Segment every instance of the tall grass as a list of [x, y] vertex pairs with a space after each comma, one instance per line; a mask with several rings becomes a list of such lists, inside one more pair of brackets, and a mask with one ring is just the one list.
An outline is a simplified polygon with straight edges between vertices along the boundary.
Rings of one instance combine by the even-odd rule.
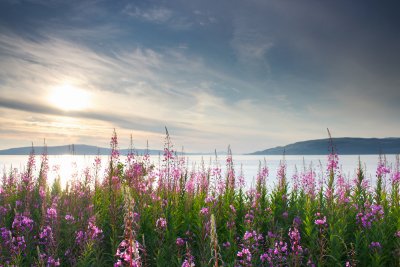
[[[100, 175], [100, 158], [96, 158], [92, 167], [85, 169], [83, 177], [72, 176], [65, 188], [61, 188], [59, 177], [51, 186], [47, 182], [48, 163], [46, 154], [42, 155], [38, 165], [34, 153], [29, 156], [27, 165], [24, 171], [11, 170], [3, 175], [0, 190], [0, 266], [216, 266], [400, 266], [400, 209], [399, 186], [400, 178], [399, 159], [390, 167], [384, 157], [380, 157], [377, 168], [375, 185], [368, 184], [360, 161], [356, 177], [346, 177], [340, 172], [338, 155], [331, 151], [325, 171], [318, 177], [313, 166], [306, 167], [291, 178], [286, 175], [286, 163], [283, 158], [275, 177], [271, 175], [265, 162], [260, 165], [254, 188], [245, 190], [243, 172], [235, 167], [230, 148], [226, 160], [226, 172], [222, 171], [217, 159], [209, 168], [202, 162], [198, 168], [188, 169], [185, 158], [174, 153], [172, 142], [167, 132], [163, 157], [157, 166], [150, 161], [149, 155], [137, 155], [133, 150], [124, 161], [119, 157], [117, 136], [114, 132], [110, 143], [112, 150], [104, 177]], [[267, 179], [274, 179], [275, 187], [267, 188]]]

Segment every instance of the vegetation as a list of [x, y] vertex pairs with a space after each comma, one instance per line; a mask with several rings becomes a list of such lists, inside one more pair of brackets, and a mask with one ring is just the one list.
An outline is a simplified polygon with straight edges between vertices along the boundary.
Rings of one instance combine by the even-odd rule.
[[47, 182], [48, 163], [46, 154], [42, 155], [38, 167], [34, 153], [30, 155], [26, 169], [21, 172], [12, 170], [4, 174], [0, 188], [0, 266], [216, 266], [400, 266], [400, 208], [399, 185], [400, 180], [399, 159], [390, 167], [382, 156], [378, 161], [376, 185], [367, 184], [360, 161], [356, 178], [349, 178], [340, 173], [338, 156], [333, 151], [328, 156], [328, 167], [318, 177], [312, 165], [291, 177], [286, 176], [286, 164], [283, 159], [277, 172], [275, 187], [267, 188], [266, 182], [269, 177], [269, 171], [265, 163], [260, 165], [255, 187], [245, 190], [243, 174], [236, 169], [230, 152], [226, 159], [226, 171], [222, 172], [217, 160], [209, 167], [187, 168], [184, 157], [176, 155], [167, 133], [164, 154], [158, 166], [151, 162], [148, 155], [138, 155], [133, 151], [122, 161], [119, 155], [117, 137], [115, 132], [111, 140], [111, 153], [105, 177], [100, 176], [100, 158], [96, 159], [92, 167], [86, 169], [83, 177], [73, 176], [65, 188], [61, 188], [59, 178], [51, 186]]

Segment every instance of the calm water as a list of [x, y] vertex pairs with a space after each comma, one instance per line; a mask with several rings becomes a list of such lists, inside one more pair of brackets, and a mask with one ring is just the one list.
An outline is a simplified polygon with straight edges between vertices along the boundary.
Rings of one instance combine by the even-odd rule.
[[[60, 155], [58, 156], [49, 156], [49, 182], [52, 182], [57, 175], [60, 175], [62, 186], [75, 174], [81, 177], [85, 168], [93, 166], [95, 156], [84, 156]], [[240, 166], [242, 166], [247, 188], [252, 184], [257, 173], [260, 161], [263, 162], [265, 158], [270, 173], [268, 181], [270, 185], [274, 184], [277, 169], [283, 156], [261, 156], [239, 155], [234, 155], [233, 158], [236, 173], [240, 173]], [[287, 163], [287, 173], [289, 178], [293, 176], [296, 166], [299, 171], [308, 166], [312, 165], [318, 175], [325, 173], [327, 157], [319, 155], [317, 156], [308, 156], [286, 156], [285, 159]], [[28, 156], [8, 156], [0, 155], [0, 167], [3, 172], [16, 168], [23, 171], [27, 162]], [[358, 156], [352, 155], [346, 155], [344, 156], [339, 156], [339, 161], [342, 171], [348, 178], [353, 179], [358, 165]], [[362, 164], [366, 171], [366, 177], [374, 182], [376, 167], [379, 159], [379, 155], [360, 155]], [[203, 157], [206, 167], [210, 165], [210, 159], [213, 166], [215, 161], [215, 156], [204, 156], [192, 155], [185, 158], [189, 169], [198, 168]], [[101, 156], [102, 162], [102, 174], [107, 166], [108, 156]], [[395, 155], [385, 156], [389, 164], [395, 165]], [[219, 156], [219, 162], [224, 173], [225, 160], [225, 156]], [[151, 160], [157, 167], [159, 163], [159, 156], [152, 156]], [[40, 162], [40, 156], [36, 156], [37, 173]], [[122, 156], [121, 161], [126, 160]]]

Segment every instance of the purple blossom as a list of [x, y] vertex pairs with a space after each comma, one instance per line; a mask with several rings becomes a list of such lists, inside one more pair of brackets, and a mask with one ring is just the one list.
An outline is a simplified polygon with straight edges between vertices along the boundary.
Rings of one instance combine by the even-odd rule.
[[328, 160], [327, 169], [328, 173], [335, 172], [339, 167], [338, 162], [339, 164], [339, 159], [337, 154], [333, 153], [332, 155], [332, 153], [328, 155]]
[[363, 212], [365, 213], [359, 212], [357, 215], [357, 219], [358, 221], [364, 228], [369, 229], [372, 227], [372, 223], [379, 220], [384, 217], [384, 212], [382, 206], [378, 205], [369, 205], [367, 202], [364, 206], [365, 211]]
[[300, 242], [301, 236], [300, 238], [300, 233], [297, 228], [291, 228], [288, 233], [290, 240], [291, 244], [291, 248], [294, 254], [297, 255], [302, 253], [303, 251], [303, 249], [301, 245], [300, 246]]
[[400, 238], [400, 230], [395, 233], [395, 237]]
[[224, 243], [223, 244], [224, 249], [225, 248], [229, 248], [231, 245], [229, 241], [228, 241]]
[[200, 214], [204, 215], [204, 216], [209, 214], [209, 208], [205, 207], [204, 207], [200, 210]]
[[[131, 243], [127, 240], [123, 240], [119, 245], [115, 256], [117, 257], [117, 262], [113, 265], [116, 266], [126, 266], [127, 263], [130, 266], [138, 267], [141, 266], [141, 259], [139, 253], [139, 248], [140, 244], [136, 241], [134, 241]], [[132, 265], [129, 264], [132, 263]]]
[[14, 217], [14, 220], [12, 224], [12, 229], [14, 229], [16, 231], [21, 233], [27, 231], [32, 231], [33, 227], [34, 221], [28, 217], [18, 214]]
[[42, 229], [39, 233], [39, 244], [47, 246], [52, 245], [54, 240], [53, 237], [53, 232], [51, 227], [50, 226], [46, 226], [42, 228]]
[[376, 172], [376, 176], [379, 177], [384, 177], [385, 175], [390, 173], [390, 169], [387, 167], [385, 162], [384, 161], [380, 161], [378, 164]]
[[243, 248], [242, 250], [237, 253], [237, 257], [240, 259], [241, 263], [251, 263], [252, 257], [252, 255], [249, 249], [247, 248]]
[[185, 244], [185, 240], [179, 237], [176, 239], [176, 245], [181, 247], [182, 246]]
[[160, 230], [165, 230], [167, 227], [167, 222], [165, 218], [160, 217], [156, 222], [156, 227]]
[[321, 219], [316, 219], [315, 222], [316, 225], [322, 226], [326, 224], [326, 216], [325, 216]]
[[55, 259], [51, 256], [50, 255], [47, 259], [47, 265], [46, 265], [47, 267], [60, 266], [60, 262], [59, 258]]
[[285, 219], [289, 218], [288, 217], [288, 212], [286, 211], [282, 213], [282, 217]]
[[375, 252], [379, 252], [382, 248], [381, 244], [379, 243], [381, 242], [371, 242], [371, 244], [369, 246], [370, 249]]
[[65, 216], [65, 219], [66, 221], [71, 223], [75, 221], [75, 219], [72, 215], [68, 214]]
[[58, 219], [57, 218], [57, 210], [55, 208], [51, 207], [52, 208], [48, 208], [47, 211], [46, 215], [47, 219], [52, 220]]

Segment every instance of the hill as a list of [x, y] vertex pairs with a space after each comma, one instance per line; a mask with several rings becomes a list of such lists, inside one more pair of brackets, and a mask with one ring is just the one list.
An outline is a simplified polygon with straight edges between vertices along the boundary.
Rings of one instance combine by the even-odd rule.
[[[75, 145], [51, 146], [47, 147], [47, 155], [61, 155], [65, 154], [86, 155], [108, 155], [112, 152], [110, 148], [106, 148], [80, 144]], [[32, 147], [21, 147], [17, 148], [13, 148], [2, 150], [0, 150], [0, 155], [28, 155], [32, 151]], [[35, 154], [42, 154], [44, 150], [44, 146], [33, 146]], [[157, 155], [164, 152], [160, 150], [149, 150], [149, 155]], [[130, 149], [121, 149], [119, 154], [126, 155], [129, 153]], [[135, 151], [139, 154], [143, 154], [147, 151], [144, 149], [136, 149]]]
[[[337, 153], [341, 155], [351, 155], [374, 154], [400, 154], [400, 138], [352, 138], [346, 137], [344, 138], [334, 138], [332, 139], [334, 147]], [[251, 153], [248, 155], [281, 155], [284, 153], [287, 155], [324, 155], [329, 153], [330, 142], [329, 139], [320, 139], [316, 140], [311, 140], [298, 142], [284, 146], [280, 146]]]

